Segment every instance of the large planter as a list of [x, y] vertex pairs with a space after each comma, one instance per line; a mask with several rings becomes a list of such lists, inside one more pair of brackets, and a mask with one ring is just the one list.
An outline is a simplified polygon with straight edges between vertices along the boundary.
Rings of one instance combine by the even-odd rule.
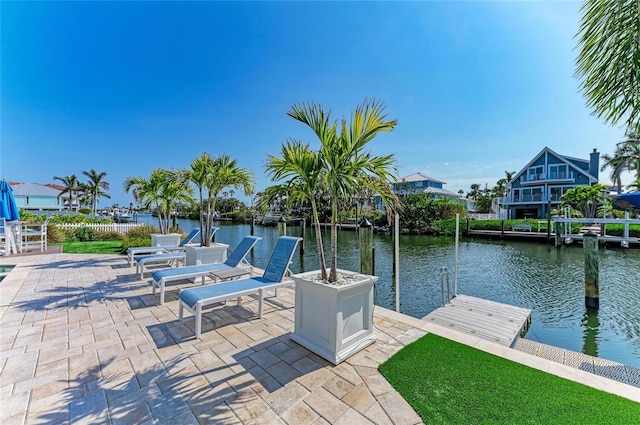
[[289, 338], [334, 364], [338, 364], [363, 348], [375, 342], [376, 338], [373, 332], [373, 312], [374, 284], [379, 278], [338, 269], [338, 273], [357, 277], [353, 283], [339, 286], [314, 281], [310, 277], [320, 275], [318, 270], [291, 276], [295, 283], [295, 312], [294, 331]]
[[179, 245], [181, 238], [181, 234], [175, 233], [169, 234], [151, 234], [151, 246], [175, 246]]
[[213, 243], [210, 247], [202, 246], [185, 246], [186, 253], [185, 262], [185, 266], [194, 265], [216, 263], [221, 263], [227, 260], [227, 250], [230, 245], [219, 243]]

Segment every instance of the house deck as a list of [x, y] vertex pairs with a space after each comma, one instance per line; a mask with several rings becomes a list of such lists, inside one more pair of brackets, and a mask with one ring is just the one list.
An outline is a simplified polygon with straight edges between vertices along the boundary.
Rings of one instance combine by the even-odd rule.
[[435, 310], [422, 319], [466, 334], [476, 336], [506, 346], [511, 347], [519, 336], [525, 334], [531, 322], [531, 310], [469, 296], [463, 295], [457, 295], [448, 304]]

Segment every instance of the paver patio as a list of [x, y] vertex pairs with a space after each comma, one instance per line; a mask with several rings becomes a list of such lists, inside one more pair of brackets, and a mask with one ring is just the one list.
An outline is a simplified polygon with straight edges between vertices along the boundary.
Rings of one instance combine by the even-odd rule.
[[378, 365], [403, 346], [430, 331], [560, 375], [640, 400], [640, 389], [558, 364], [529, 354], [439, 329], [419, 320], [376, 307], [374, 319], [378, 341], [336, 367], [288, 339], [293, 326], [294, 293], [291, 288], [280, 289], [278, 296], [266, 299], [263, 319], [256, 318], [257, 302], [247, 296], [239, 307], [232, 303], [206, 310], [202, 339], [194, 340], [194, 320], [190, 315], [182, 322], [177, 319], [178, 310], [177, 293], [181, 285], [169, 286], [165, 305], [160, 305], [147, 279], [139, 280], [124, 256], [108, 255], [49, 254], [1, 259], [1, 264], [18, 264], [0, 284], [1, 305], [0, 422], [4, 424], [75, 423], [131, 424], [136, 423], [307, 424], [419, 424], [422, 420], [377, 371]]

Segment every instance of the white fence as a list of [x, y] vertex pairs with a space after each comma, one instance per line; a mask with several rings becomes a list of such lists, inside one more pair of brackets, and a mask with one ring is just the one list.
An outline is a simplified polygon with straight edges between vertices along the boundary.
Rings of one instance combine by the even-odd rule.
[[130, 230], [145, 224], [141, 223], [120, 223], [106, 224], [75, 223], [71, 224], [55, 224], [55, 226], [61, 229], [74, 230], [82, 227], [86, 227], [94, 229], [95, 231], [108, 232], [115, 232], [124, 234]]

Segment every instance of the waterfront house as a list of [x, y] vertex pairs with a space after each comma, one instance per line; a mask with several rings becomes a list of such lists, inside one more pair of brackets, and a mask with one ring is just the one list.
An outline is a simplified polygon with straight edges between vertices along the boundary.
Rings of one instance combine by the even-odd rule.
[[61, 192], [60, 186], [54, 185], [44, 185], [36, 183], [24, 183], [10, 182], [16, 202], [19, 209], [23, 209], [27, 211], [61, 211], [65, 208], [65, 203], [63, 198], [59, 196]]
[[560, 203], [560, 198], [568, 189], [579, 186], [592, 185], [598, 183], [599, 160], [599, 153], [595, 148], [587, 160], [558, 154], [546, 146], [545, 148], [517, 173], [507, 185], [510, 194], [503, 200], [503, 205], [508, 209], [508, 218], [545, 218], [549, 210], [557, 207]]
[[424, 175], [418, 172], [402, 178], [394, 183], [393, 184], [394, 193], [400, 196], [410, 194], [419, 193], [423, 192], [429, 194], [430, 197], [435, 199], [440, 198], [459, 198], [460, 196], [443, 188], [444, 182]]

